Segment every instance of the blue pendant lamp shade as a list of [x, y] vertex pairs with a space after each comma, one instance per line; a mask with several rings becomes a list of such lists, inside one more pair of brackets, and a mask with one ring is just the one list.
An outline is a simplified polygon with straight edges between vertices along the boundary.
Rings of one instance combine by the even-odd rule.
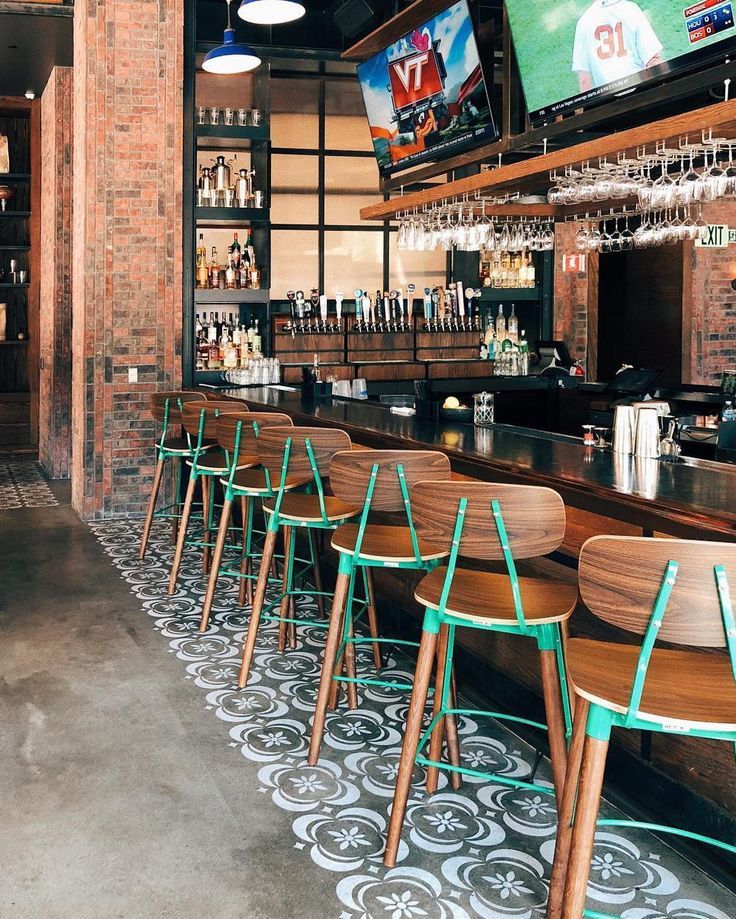
[[224, 32], [223, 44], [209, 51], [205, 56], [202, 66], [205, 71], [218, 74], [233, 74], [242, 73], [254, 70], [261, 64], [261, 60], [250, 46], [235, 41], [235, 31], [231, 28], [230, 13], [230, 6], [231, 0], [227, 0], [227, 27]]
[[306, 11], [304, 4], [298, 0], [242, 0], [237, 14], [240, 18], [252, 24], [269, 25], [281, 24], [293, 21], [302, 17]]

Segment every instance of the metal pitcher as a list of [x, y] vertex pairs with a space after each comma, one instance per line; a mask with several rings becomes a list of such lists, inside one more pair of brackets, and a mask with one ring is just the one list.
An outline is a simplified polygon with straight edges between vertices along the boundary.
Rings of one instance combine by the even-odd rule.
[[198, 180], [198, 190], [201, 194], [201, 198], [207, 201], [212, 200], [214, 189], [211, 168], [204, 166], [201, 168]]
[[214, 178], [214, 188], [217, 193], [223, 192], [231, 186], [231, 171], [230, 164], [232, 160], [226, 162], [224, 155], [218, 155], [215, 160], [215, 164], [213, 168]]
[[255, 174], [255, 170], [250, 170], [242, 167], [239, 171], [238, 176], [235, 182], [235, 195], [237, 206], [243, 208], [248, 207], [253, 196], [252, 189], [252, 179]]

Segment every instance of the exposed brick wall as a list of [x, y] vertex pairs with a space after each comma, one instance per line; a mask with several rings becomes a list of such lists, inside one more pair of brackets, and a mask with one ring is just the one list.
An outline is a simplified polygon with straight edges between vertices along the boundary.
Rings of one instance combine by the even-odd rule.
[[40, 290], [40, 354], [43, 363], [40, 373], [39, 418], [39, 458], [47, 473], [54, 478], [68, 478], [71, 470], [71, 427], [72, 223], [73, 172], [72, 127], [72, 67], [56, 67], [51, 74], [41, 100], [41, 238], [42, 242]]
[[[723, 370], [736, 370], [736, 293], [731, 286], [731, 280], [736, 278], [736, 245], [723, 249], [697, 249], [691, 245], [684, 258], [689, 259], [690, 288], [689, 299], [686, 290], [685, 311], [690, 313], [690, 344], [689, 367], [687, 354], [683, 354], [684, 376], [689, 370], [690, 382], [697, 384], [718, 384]], [[736, 228], [736, 201], [724, 201], [705, 205], [703, 215], [709, 224], [725, 224]]]
[[[73, 453], [72, 501], [84, 519], [143, 511], [153, 469], [153, 426], [145, 410], [150, 391], [180, 386], [182, 285], [181, 241], [182, 223], [183, 0], [110, 0], [74, 4], [74, 164], [77, 180], [74, 216], [74, 268]], [[128, 367], [138, 367], [139, 384], [128, 383]]]
[[597, 260], [597, 256], [587, 259], [586, 271], [578, 273], [571, 272], [563, 273], [563, 255], [577, 254], [574, 239], [579, 225], [571, 223], [557, 224], [555, 231], [554, 300], [553, 310], [554, 322], [554, 336], [556, 340], [564, 340], [573, 359], [580, 359], [586, 366], [588, 355], [588, 302], [591, 261]]

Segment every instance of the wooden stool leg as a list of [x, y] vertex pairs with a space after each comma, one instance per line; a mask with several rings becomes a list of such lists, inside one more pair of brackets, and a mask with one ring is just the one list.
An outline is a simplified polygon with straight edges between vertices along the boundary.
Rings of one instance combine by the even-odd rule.
[[176, 589], [179, 570], [184, 549], [190, 515], [196, 486], [197, 477], [193, 473], [190, 478], [183, 508], [176, 548], [168, 585], [168, 594], [173, 595]]
[[284, 562], [282, 580], [282, 597], [280, 607], [280, 612], [281, 620], [278, 627], [278, 650], [283, 653], [286, 647], [287, 629], [287, 623], [285, 619], [289, 614], [290, 607], [288, 593], [290, 582], [290, 563], [292, 544], [294, 537], [293, 528], [289, 526], [283, 527], [284, 539]]
[[541, 675], [548, 733], [551, 763], [556, 800], [560, 803], [563, 795], [567, 755], [564, 715], [562, 705], [561, 686], [557, 664], [557, 656], [554, 650], [541, 650], [540, 656]]
[[[353, 642], [349, 642], [346, 646], [345, 653], [345, 667], [346, 675], [353, 680], [357, 677], [356, 660], [356, 646]], [[349, 710], [354, 710], [358, 708], [358, 703], [357, 684], [354, 682], [347, 682], [346, 688]], [[344, 616], [349, 617], [348, 626], [348, 638], [354, 638], [355, 634], [352, 613], [352, 609], [346, 608]]]
[[583, 913], [593, 850], [597, 818], [600, 804], [608, 745], [608, 741], [590, 737], [586, 734], [584, 741], [578, 793], [570, 842], [570, 852], [563, 898], [562, 919], [580, 919]]
[[[374, 588], [371, 568], [365, 566], [363, 569], [365, 581], [368, 606], [367, 607], [367, 615], [370, 633], [374, 639], [378, 639], [380, 636], [376, 609]], [[380, 642], [374, 641], [372, 645], [374, 665], [379, 671], [383, 665]]]
[[227, 537], [231, 513], [232, 501], [226, 498], [223, 505], [221, 518], [209, 577], [207, 590], [198, 631], [203, 632], [207, 629], [214, 598], [216, 587]]
[[[308, 529], [307, 532], [309, 542], [310, 554], [313, 564], [313, 574], [316, 591], [323, 592], [323, 584], [320, 564], [321, 560], [318, 549], [317, 541], [313, 530]], [[322, 618], [326, 618], [325, 602], [325, 598], [321, 595], [317, 595], [317, 604]]]
[[275, 547], [277, 531], [268, 529], [263, 548], [263, 553], [252, 611], [250, 617], [238, 682], [238, 687], [243, 688], [247, 683], [257, 638], [257, 632], [264, 603], [268, 580], [269, 570]]
[[389, 869], [395, 867], [406, 807], [410, 791], [417, 749], [420, 737], [428, 690], [437, 647], [437, 633], [423, 630], [418, 656], [397, 777], [388, 832], [384, 863]]
[[[328, 706], [330, 710], [336, 710], [343, 687], [339, 679], [345, 671], [347, 647], [336, 665], [333, 674], [334, 678], [331, 685]], [[357, 569], [351, 565], [350, 577], [352, 582], [352, 588], [349, 586], [348, 598], [354, 596], [355, 580]], [[343, 637], [345, 637], [345, 618], [348, 614], [347, 604], [345, 602], [342, 621]]]
[[350, 579], [349, 570], [338, 573], [325, 647], [311, 735], [308, 759], [309, 765], [315, 765], [318, 760], [324, 731], [329, 699], [333, 682], [336, 655], [342, 637], [343, 611], [348, 591]]
[[558, 822], [554, 858], [546, 916], [546, 919], [560, 919], [570, 845], [574, 807], [577, 792], [587, 716], [590, 702], [578, 696], [574, 711], [573, 732], [569, 752], [563, 796], [558, 807]]
[[163, 458], [159, 458], [155, 470], [151, 494], [149, 500], [148, 507], [140, 544], [139, 557], [142, 560], [145, 556], [150, 535], [151, 528], [154, 517], [156, 503], [161, 484], [165, 461]]

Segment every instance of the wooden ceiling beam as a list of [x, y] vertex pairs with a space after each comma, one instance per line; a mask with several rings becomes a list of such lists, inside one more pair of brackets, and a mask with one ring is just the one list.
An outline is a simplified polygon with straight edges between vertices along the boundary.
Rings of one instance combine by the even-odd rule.
[[550, 185], [549, 173], [600, 158], [613, 157], [620, 152], [633, 156], [639, 148], [664, 141], [669, 145], [677, 145], [681, 138], [688, 137], [692, 140], [699, 138], [702, 130], [713, 129], [716, 134], [736, 140], [736, 99], [681, 114], [671, 116], [655, 122], [632, 128], [516, 163], [505, 165], [425, 190], [401, 196], [363, 208], [360, 213], [362, 220], [391, 219], [399, 213], [449, 198], [485, 194], [490, 196], [516, 192], [546, 193]]
[[342, 53], [342, 59], [357, 61], [363, 61], [368, 59], [430, 19], [435, 15], [447, 9], [449, 0], [414, 0], [408, 7], [385, 23], [378, 27]]

